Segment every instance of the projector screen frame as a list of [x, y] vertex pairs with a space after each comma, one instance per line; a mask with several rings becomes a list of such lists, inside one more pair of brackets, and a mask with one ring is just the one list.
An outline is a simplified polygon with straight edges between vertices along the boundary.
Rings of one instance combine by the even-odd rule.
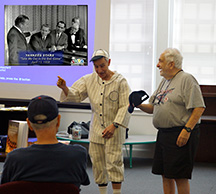
[[[88, 74], [93, 72], [93, 68], [91, 62], [89, 62], [89, 58], [92, 54], [94, 49], [95, 19], [96, 5], [96, 0], [90, 0], [92, 1], [84, 0], [63, 0], [60, 2], [57, 0], [45, 0], [37, 5], [35, 1], [31, 0], [20, 0], [18, 4], [11, 1], [2, 0], [0, 3], [0, 13], [6, 17], [7, 13], [5, 13], [5, 6], [20, 6], [18, 13], [13, 13], [13, 18], [14, 17], [20, 14], [24, 14], [21, 9], [23, 6], [41, 6], [41, 9], [49, 9], [53, 6], [59, 9], [65, 9], [65, 5], [74, 6], [87, 6], [87, 29], [88, 33], [87, 42], [87, 66], [81, 66], [78, 65], [74, 66], [9, 66], [5, 65], [5, 59], [2, 57], [0, 60], [0, 84], [7, 85], [9, 84], [13, 88], [19, 85], [22, 87], [29, 86], [35, 87], [42, 86], [50, 86], [52, 91], [52, 86], [56, 86], [57, 77], [58, 75], [64, 78], [67, 82], [68, 86], [72, 85], [75, 81], [84, 75]], [[7, 36], [8, 28], [0, 28], [0, 37], [5, 41], [0, 44], [1, 52], [1, 56], [5, 56], [5, 50], [7, 42]], [[7, 18], [1, 17], [0, 20], [4, 25]], [[79, 17], [79, 9], [74, 15], [74, 17]], [[53, 23], [52, 26], [56, 26]], [[59, 11], [59, 16], [61, 13]]]
[[[96, 0], [87, 0], [97, 5], [94, 7], [93, 5], [91, 12], [88, 12], [89, 15], [95, 19], [95, 27], [94, 31], [89, 33], [93, 33], [94, 39], [93, 37], [94, 43], [94, 50], [98, 49], [103, 48], [109, 51], [110, 43], [109, 44], [110, 20], [110, 11], [111, 7], [110, 0], [102, 0], [104, 1]], [[18, 99], [22, 100], [23, 99], [31, 99], [31, 98], [41, 94], [53, 96], [56, 100], [59, 100], [59, 96], [61, 91], [56, 85], [49, 86], [51, 85], [36, 85], [22, 84], [6, 83], [2, 83], [0, 80], [0, 98]], [[0, 44], [2, 44], [2, 48], [4, 47], [4, 43], [3, 40]], [[70, 84], [67, 79], [67, 85], [70, 86]], [[3, 16], [0, 20], [4, 21]], [[93, 67], [91, 63], [92, 72], [93, 71]], [[8, 2], [9, 1], [3, 0], [4, 2]], [[1, 0], [0, 4], [4, 3]]]

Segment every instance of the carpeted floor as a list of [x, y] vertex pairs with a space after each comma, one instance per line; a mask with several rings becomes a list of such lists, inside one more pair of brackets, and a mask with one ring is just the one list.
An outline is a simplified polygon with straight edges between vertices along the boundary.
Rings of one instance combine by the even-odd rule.
[[[151, 172], [152, 159], [133, 158], [133, 167], [131, 170], [129, 167], [129, 160], [127, 157], [125, 160], [125, 180], [122, 185], [122, 194], [163, 194], [161, 176], [153, 175]], [[210, 163], [196, 163], [194, 168], [192, 180], [190, 180], [191, 194], [216, 194], [216, 164]], [[97, 186], [94, 182], [93, 176], [91, 168], [91, 164], [89, 162], [88, 169], [88, 173], [91, 181], [91, 185], [84, 187], [83, 185], [81, 188], [81, 194], [99, 194]], [[109, 194], [112, 194], [111, 184], [109, 184]], [[176, 193], [177, 194], [177, 190]]]

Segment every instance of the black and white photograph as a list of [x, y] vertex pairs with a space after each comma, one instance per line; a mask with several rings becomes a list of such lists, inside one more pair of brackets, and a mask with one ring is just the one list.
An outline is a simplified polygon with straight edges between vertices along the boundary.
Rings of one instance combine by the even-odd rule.
[[4, 5], [5, 19], [5, 66], [59, 66], [63, 65], [70, 66], [87, 66], [88, 64], [87, 60], [88, 48], [88, 5]]

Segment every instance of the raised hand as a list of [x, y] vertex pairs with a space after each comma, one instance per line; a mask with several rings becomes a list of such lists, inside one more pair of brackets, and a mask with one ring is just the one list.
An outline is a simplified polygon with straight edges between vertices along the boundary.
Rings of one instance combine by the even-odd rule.
[[57, 86], [62, 89], [66, 96], [68, 95], [68, 91], [69, 91], [68, 87], [66, 85], [66, 81], [62, 78], [59, 76], [58, 77]]

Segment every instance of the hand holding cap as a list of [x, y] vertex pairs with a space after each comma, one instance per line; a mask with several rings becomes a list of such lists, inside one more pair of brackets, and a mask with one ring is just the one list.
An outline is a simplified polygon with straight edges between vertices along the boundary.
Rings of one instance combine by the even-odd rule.
[[148, 94], [145, 91], [141, 90], [139, 91], [133, 91], [129, 96], [129, 102], [130, 104], [128, 108], [128, 112], [131, 113], [133, 112], [134, 108], [135, 107], [141, 104], [141, 103], [149, 98]]

